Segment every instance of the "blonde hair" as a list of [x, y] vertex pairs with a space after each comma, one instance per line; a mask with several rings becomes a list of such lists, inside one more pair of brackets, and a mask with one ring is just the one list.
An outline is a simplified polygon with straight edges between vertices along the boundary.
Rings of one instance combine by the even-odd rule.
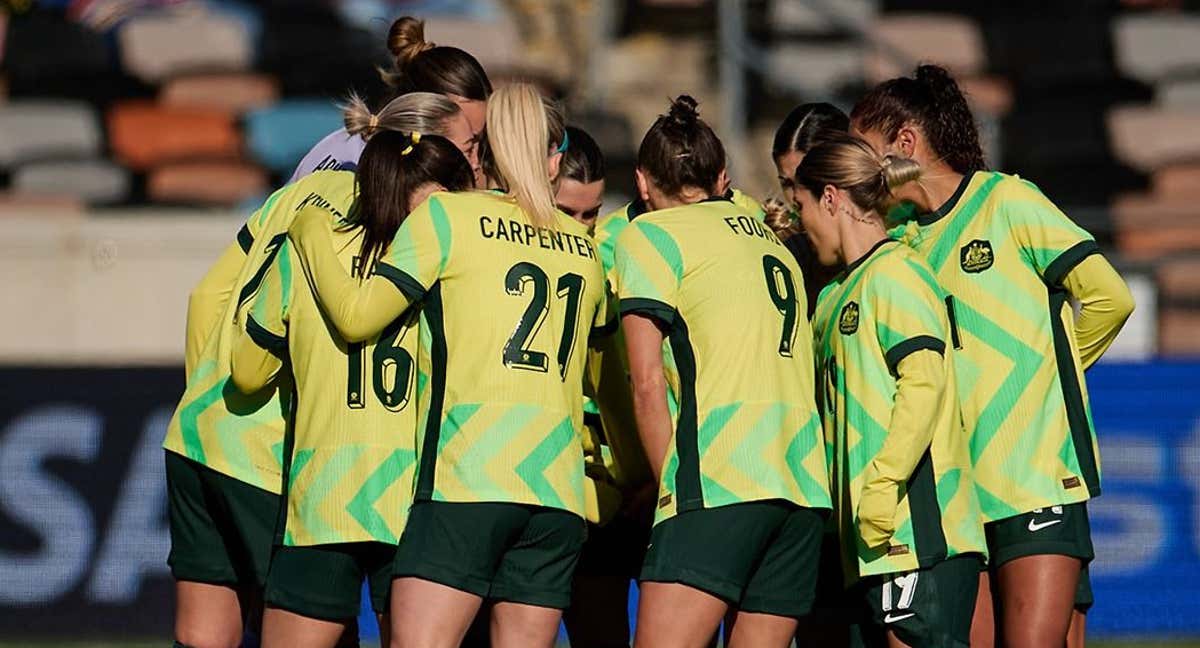
[[777, 198], [769, 198], [763, 203], [764, 221], [781, 240], [786, 240], [802, 232], [799, 224], [783, 201]]
[[513, 83], [496, 90], [489, 100], [486, 115], [488, 145], [500, 183], [535, 225], [542, 227], [553, 227], [558, 219], [554, 198], [555, 188], [549, 177], [546, 166], [550, 151], [561, 144], [565, 130], [564, 120], [561, 110], [554, 104], [544, 99], [535, 86], [525, 83]]
[[831, 185], [846, 192], [857, 206], [865, 211], [872, 211], [881, 216], [885, 214], [896, 189], [910, 182], [919, 181], [923, 168], [912, 159], [889, 155], [883, 157], [864, 141], [848, 134], [831, 134], [829, 139], [810, 150], [796, 170], [796, 181], [818, 198], [826, 187]]
[[443, 95], [431, 93], [412, 93], [396, 97], [376, 113], [372, 113], [365, 101], [356, 94], [351, 94], [346, 103], [342, 107], [344, 124], [348, 133], [368, 139], [376, 133], [383, 131], [416, 132], [429, 135], [447, 135], [449, 121], [458, 115], [461, 110], [457, 104]]

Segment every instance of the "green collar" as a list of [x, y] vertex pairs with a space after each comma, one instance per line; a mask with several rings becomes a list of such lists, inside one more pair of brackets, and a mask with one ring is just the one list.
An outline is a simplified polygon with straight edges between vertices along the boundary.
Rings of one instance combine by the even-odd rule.
[[975, 173], [964, 175], [955, 191], [949, 199], [936, 210], [918, 215], [915, 219], [920, 226], [927, 226], [939, 220], [949, 214], [958, 204], [974, 177]]

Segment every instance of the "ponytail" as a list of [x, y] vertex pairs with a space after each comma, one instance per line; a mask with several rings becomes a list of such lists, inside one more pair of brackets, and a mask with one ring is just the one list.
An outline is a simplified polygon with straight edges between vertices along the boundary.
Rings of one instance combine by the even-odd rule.
[[935, 154], [946, 162], [955, 172], [966, 175], [986, 168], [977, 126], [965, 97], [956, 82], [944, 68], [927, 64], [917, 66], [913, 77], [900, 77], [883, 82], [867, 93], [852, 110], [850, 117], [856, 129], [861, 132], [878, 131], [889, 141], [893, 140], [905, 124], [916, 124], [920, 128]]
[[827, 186], [833, 186], [847, 193], [856, 206], [865, 211], [870, 211], [882, 217], [894, 201], [894, 192], [906, 184], [919, 181], [923, 169], [913, 160], [896, 156], [881, 156], [865, 141], [846, 134], [837, 134], [810, 150], [796, 169], [796, 182], [818, 198]]
[[497, 180], [537, 227], [554, 227], [559, 214], [554, 201], [555, 190], [547, 171], [547, 158], [563, 143], [565, 130], [563, 115], [557, 107], [545, 100], [534, 86], [524, 83], [514, 83], [502, 87], [491, 96], [487, 108], [487, 140], [489, 153]]
[[342, 107], [344, 124], [348, 133], [360, 136], [367, 140], [377, 133], [384, 131], [417, 132], [428, 134], [447, 135], [450, 120], [460, 113], [459, 106], [443, 95], [430, 93], [411, 93], [393, 99], [377, 113], [372, 113], [363, 99], [353, 93]]

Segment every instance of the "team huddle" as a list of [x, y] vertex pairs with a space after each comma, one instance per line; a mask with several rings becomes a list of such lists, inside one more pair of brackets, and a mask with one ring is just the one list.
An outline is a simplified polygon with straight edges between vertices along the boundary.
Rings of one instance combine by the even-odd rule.
[[165, 440], [172, 547], [169, 562], [177, 584], [176, 646], [354, 646], [364, 580], [386, 647], [553, 646], [563, 621], [573, 647], [629, 646], [629, 581], [639, 584], [635, 646], [657, 647], [752, 646], [1082, 646], [1092, 548], [1086, 502], [1100, 494], [1100, 465], [1083, 372], [1106, 351], [1134, 307], [1130, 293], [1092, 239], [1026, 179], [987, 170], [970, 110], [954, 79], [931, 64], [872, 88], [847, 115], [828, 103], [799, 105], [779, 126], [772, 150], [784, 199], [762, 205], [731, 185], [723, 143], [683, 95], [648, 129], [637, 152], [636, 200], [600, 216], [606, 169], [599, 145], [530, 84], [496, 87], [470, 53], [425, 42], [420, 21], [405, 17], [388, 34], [396, 68], [384, 74], [394, 98], [376, 111], [352, 97], [342, 128], [315, 145], [290, 180], [255, 212], [189, 297], [185, 390]]

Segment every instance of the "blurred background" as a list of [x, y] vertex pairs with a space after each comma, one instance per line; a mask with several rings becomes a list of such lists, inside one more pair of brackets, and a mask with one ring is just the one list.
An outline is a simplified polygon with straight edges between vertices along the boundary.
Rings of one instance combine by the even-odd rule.
[[352, 90], [378, 101], [384, 91], [374, 67], [389, 64], [383, 38], [394, 17], [407, 14], [426, 18], [428, 40], [470, 50], [496, 80], [530, 78], [567, 103], [570, 121], [591, 131], [609, 158], [610, 209], [631, 192], [634, 151], [642, 133], [675, 93], [693, 94], [729, 149], [735, 185], [761, 198], [778, 193], [769, 148], [777, 122], [798, 102], [828, 100], [848, 110], [866, 87], [930, 60], [949, 67], [970, 95], [992, 167], [1029, 178], [1098, 238], [1133, 289], [1139, 308], [1111, 352], [1087, 377], [1104, 459], [1105, 495], [1090, 506], [1097, 557], [1092, 570], [1097, 602], [1088, 624], [1096, 645], [1141, 645], [1200, 637], [1200, 310], [1200, 3], [1177, 0], [1048, 0], [1005, 2], [932, 0], [427, 0], [263, 1], [9, 0], [0, 6], [0, 642], [18, 646], [48, 641], [169, 641], [172, 612], [161, 439], [181, 388], [186, 295], [248, 215], [318, 139], [341, 124], [335, 103]]

